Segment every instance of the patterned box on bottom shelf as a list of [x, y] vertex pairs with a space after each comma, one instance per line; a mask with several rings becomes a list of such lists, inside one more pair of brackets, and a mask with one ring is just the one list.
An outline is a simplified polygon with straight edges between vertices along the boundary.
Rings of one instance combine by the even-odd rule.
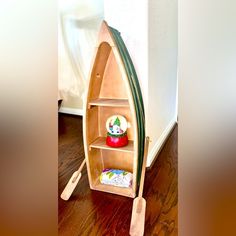
[[127, 188], [132, 186], [132, 183], [133, 177], [132, 173], [123, 170], [113, 169], [104, 169], [101, 175], [100, 176], [100, 182], [103, 184], [111, 185], [119, 187], [125, 187]]

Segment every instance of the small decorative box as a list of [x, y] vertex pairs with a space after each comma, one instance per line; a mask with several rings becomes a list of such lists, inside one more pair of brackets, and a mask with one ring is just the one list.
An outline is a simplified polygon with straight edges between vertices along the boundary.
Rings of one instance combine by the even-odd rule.
[[132, 173], [123, 170], [111, 169], [104, 169], [101, 175], [100, 176], [100, 182], [103, 184], [111, 185], [121, 187], [131, 187], [132, 185], [132, 181], [133, 177]]

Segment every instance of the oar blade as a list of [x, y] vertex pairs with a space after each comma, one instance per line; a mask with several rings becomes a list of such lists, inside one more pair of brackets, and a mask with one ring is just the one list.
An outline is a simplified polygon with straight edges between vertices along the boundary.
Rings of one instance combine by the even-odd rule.
[[81, 177], [81, 172], [78, 176], [78, 171], [75, 171], [72, 176], [68, 182], [61, 195], [61, 197], [62, 199], [67, 201], [70, 197], [78, 183]]
[[146, 201], [145, 199], [141, 197], [138, 197], [134, 199], [133, 204], [132, 215], [131, 220], [130, 231], [130, 235], [133, 236], [143, 236], [144, 232], [145, 219], [146, 205]]

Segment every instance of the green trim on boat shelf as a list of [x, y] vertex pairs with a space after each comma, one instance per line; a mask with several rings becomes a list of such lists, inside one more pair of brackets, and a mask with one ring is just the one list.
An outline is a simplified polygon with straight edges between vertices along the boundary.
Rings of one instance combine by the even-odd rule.
[[144, 152], [145, 138], [145, 114], [143, 101], [141, 89], [139, 83], [139, 82], [135, 69], [128, 51], [124, 43], [119, 31], [111, 27], [109, 27], [110, 31], [111, 32], [122, 59], [126, 72], [131, 90], [131, 91], [133, 98], [135, 107], [135, 111], [137, 119], [138, 133], [138, 163], [137, 184], [139, 185], [141, 174], [143, 159]]

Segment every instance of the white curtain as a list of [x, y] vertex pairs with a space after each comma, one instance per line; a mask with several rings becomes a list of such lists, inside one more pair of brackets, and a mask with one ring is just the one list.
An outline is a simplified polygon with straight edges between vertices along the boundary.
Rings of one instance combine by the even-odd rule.
[[58, 38], [59, 70], [59, 93], [61, 98], [63, 98], [67, 107], [82, 108], [82, 101], [88, 75], [94, 50], [98, 35], [98, 31], [103, 17], [103, 5], [101, 1], [96, 1], [96, 5], [93, 0], [79, 1], [72, 1], [64, 0], [60, 2]]

